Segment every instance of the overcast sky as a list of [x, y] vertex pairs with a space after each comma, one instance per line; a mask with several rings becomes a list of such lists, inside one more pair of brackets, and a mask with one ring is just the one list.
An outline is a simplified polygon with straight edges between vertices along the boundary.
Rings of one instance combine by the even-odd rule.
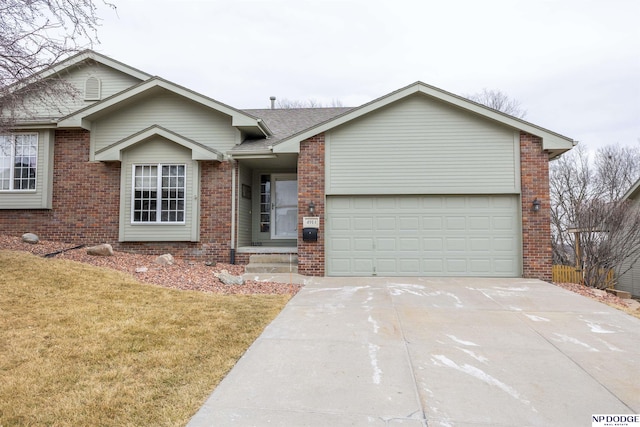
[[105, 9], [100, 12], [105, 21], [99, 31], [100, 44], [95, 50], [156, 76], [162, 77], [237, 108], [269, 108], [269, 95], [295, 100], [313, 99], [328, 104], [336, 98], [346, 106], [357, 106], [419, 80], [460, 95], [477, 93], [484, 88], [497, 89], [520, 101], [527, 112], [526, 120], [579, 141], [592, 149], [608, 144], [639, 145], [640, 133], [640, 0], [414, 0], [360, 0], [345, 1], [313, 0], [250, 1], [238, 0], [114, 0], [118, 13]]

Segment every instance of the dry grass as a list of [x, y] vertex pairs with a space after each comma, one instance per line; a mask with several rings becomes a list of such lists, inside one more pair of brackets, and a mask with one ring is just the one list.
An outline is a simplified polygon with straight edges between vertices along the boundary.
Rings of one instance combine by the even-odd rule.
[[83, 426], [147, 426], [184, 425], [237, 360], [287, 302], [291, 295], [221, 295], [175, 290], [140, 284], [126, 274], [63, 260], [44, 259], [25, 253], [0, 251], [0, 412], [0, 426], [29, 425]]

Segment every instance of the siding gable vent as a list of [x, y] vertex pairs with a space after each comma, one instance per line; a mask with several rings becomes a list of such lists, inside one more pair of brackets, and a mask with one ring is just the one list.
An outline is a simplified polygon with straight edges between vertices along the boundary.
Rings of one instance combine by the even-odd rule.
[[85, 83], [85, 101], [95, 101], [101, 99], [101, 82], [98, 78], [94, 77], [89, 77]]

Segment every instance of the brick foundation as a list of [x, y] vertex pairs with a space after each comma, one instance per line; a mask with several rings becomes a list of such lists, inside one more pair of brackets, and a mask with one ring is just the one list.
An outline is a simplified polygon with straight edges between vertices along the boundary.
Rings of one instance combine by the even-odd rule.
[[[548, 154], [543, 150], [541, 138], [525, 133], [521, 133], [520, 137], [521, 165], [522, 234], [523, 262], [523, 277], [540, 279], [546, 281], [552, 281], [552, 257], [550, 219], [549, 174], [549, 165]], [[533, 211], [533, 201], [537, 198], [541, 203], [540, 209], [537, 213]]]
[[[324, 219], [325, 209], [325, 141], [324, 134], [319, 134], [300, 143], [300, 152], [298, 160], [298, 239], [297, 243], [298, 247], [299, 273], [310, 276], [325, 276], [325, 223]], [[312, 201], [315, 205], [315, 216], [320, 217], [320, 226], [317, 242], [302, 242], [302, 217], [309, 216], [308, 207]]]

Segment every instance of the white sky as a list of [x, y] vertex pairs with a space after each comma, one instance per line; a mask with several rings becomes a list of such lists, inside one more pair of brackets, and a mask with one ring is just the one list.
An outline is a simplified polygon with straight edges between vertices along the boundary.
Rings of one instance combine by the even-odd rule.
[[114, 0], [118, 13], [105, 9], [99, 13], [105, 19], [99, 31], [100, 44], [94, 50], [149, 73], [162, 77], [237, 108], [269, 108], [269, 95], [295, 100], [313, 99], [328, 104], [335, 98], [347, 106], [357, 106], [419, 80], [460, 95], [477, 93], [484, 88], [497, 89], [520, 101], [528, 113], [525, 120], [575, 139], [591, 149], [610, 144], [639, 145], [640, 133], [640, 0], [354, 0], [340, 1], [318, 0], [199, 0]]

